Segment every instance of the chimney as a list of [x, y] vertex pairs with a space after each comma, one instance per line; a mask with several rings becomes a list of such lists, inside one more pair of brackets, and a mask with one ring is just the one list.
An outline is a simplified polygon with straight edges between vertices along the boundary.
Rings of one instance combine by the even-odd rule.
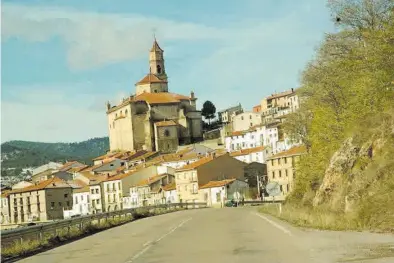
[[294, 90], [295, 89], [291, 88], [291, 91], [294, 92]]

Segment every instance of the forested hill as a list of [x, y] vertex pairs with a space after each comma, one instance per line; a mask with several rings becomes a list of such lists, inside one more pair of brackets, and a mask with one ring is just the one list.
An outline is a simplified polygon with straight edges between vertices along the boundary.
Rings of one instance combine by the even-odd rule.
[[109, 141], [108, 137], [104, 137], [100, 138], [95, 138], [80, 142], [74, 143], [47, 143], [23, 141], [12, 141], [1, 144], [1, 151], [2, 169], [13, 168], [20, 169], [30, 167], [36, 167], [51, 161], [57, 161], [64, 162], [68, 160], [77, 160], [83, 162], [90, 163], [92, 158], [104, 154], [109, 148]]

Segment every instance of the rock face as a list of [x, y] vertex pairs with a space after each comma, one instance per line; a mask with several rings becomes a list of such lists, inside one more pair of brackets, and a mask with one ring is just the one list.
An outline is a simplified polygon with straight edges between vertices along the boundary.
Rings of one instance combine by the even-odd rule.
[[[349, 174], [355, 163], [360, 156], [365, 154], [364, 147], [359, 147], [353, 144], [353, 138], [349, 138], [344, 142], [342, 146], [332, 157], [330, 161], [329, 167], [326, 169], [323, 181], [313, 200], [313, 206], [318, 206], [325, 203], [329, 200], [334, 203], [341, 202], [345, 205], [346, 200], [340, 192], [345, 188], [346, 181], [344, 177], [347, 174]], [[337, 195], [334, 196], [335, 191]]]

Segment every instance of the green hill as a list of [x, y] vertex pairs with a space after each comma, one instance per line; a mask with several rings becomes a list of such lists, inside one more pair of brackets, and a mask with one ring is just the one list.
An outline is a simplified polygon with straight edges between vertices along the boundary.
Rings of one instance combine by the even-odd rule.
[[80, 142], [74, 143], [47, 143], [23, 141], [10, 141], [2, 144], [1, 147], [2, 171], [2, 175], [10, 174], [4, 171], [10, 168], [14, 168], [18, 171], [23, 168], [34, 167], [44, 164], [50, 161], [64, 162], [68, 160], [75, 160], [89, 164], [91, 163], [91, 159], [97, 156], [104, 154], [109, 148], [109, 140], [107, 136], [102, 138], [95, 138]]

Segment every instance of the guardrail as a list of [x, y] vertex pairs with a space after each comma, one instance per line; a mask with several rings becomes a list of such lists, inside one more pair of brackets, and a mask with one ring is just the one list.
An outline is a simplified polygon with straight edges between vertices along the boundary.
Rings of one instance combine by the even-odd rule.
[[178, 203], [166, 204], [151, 206], [146, 206], [121, 210], [90, 215], [82, 216], [74, 218], [61, 220], [43, 224], [14, 229], [5, 230], [1, 231], [1, 247], [3, 248], [15, 244], [15, 242], [20, 242], [21, 244], [26, 241], [33, 240], [37, 240], [42, 241], [47, 235], [56, 237], [62, 231], [66, 229], [69, 233], [72, 227], [78, 227], [80, 231], [83, 231], [85, 227], [96, 221], [100, 224], [101, 220], [105, 220], [126, 217], [130, 215], [131, 216], [138, 211], [149, 212], [153, 212], [157, 209], [165, 209], [169, 210], [179, 208], [183, 208], [190, 209], [207, 207], [207, 204], [203, 202], [199, 203]]

